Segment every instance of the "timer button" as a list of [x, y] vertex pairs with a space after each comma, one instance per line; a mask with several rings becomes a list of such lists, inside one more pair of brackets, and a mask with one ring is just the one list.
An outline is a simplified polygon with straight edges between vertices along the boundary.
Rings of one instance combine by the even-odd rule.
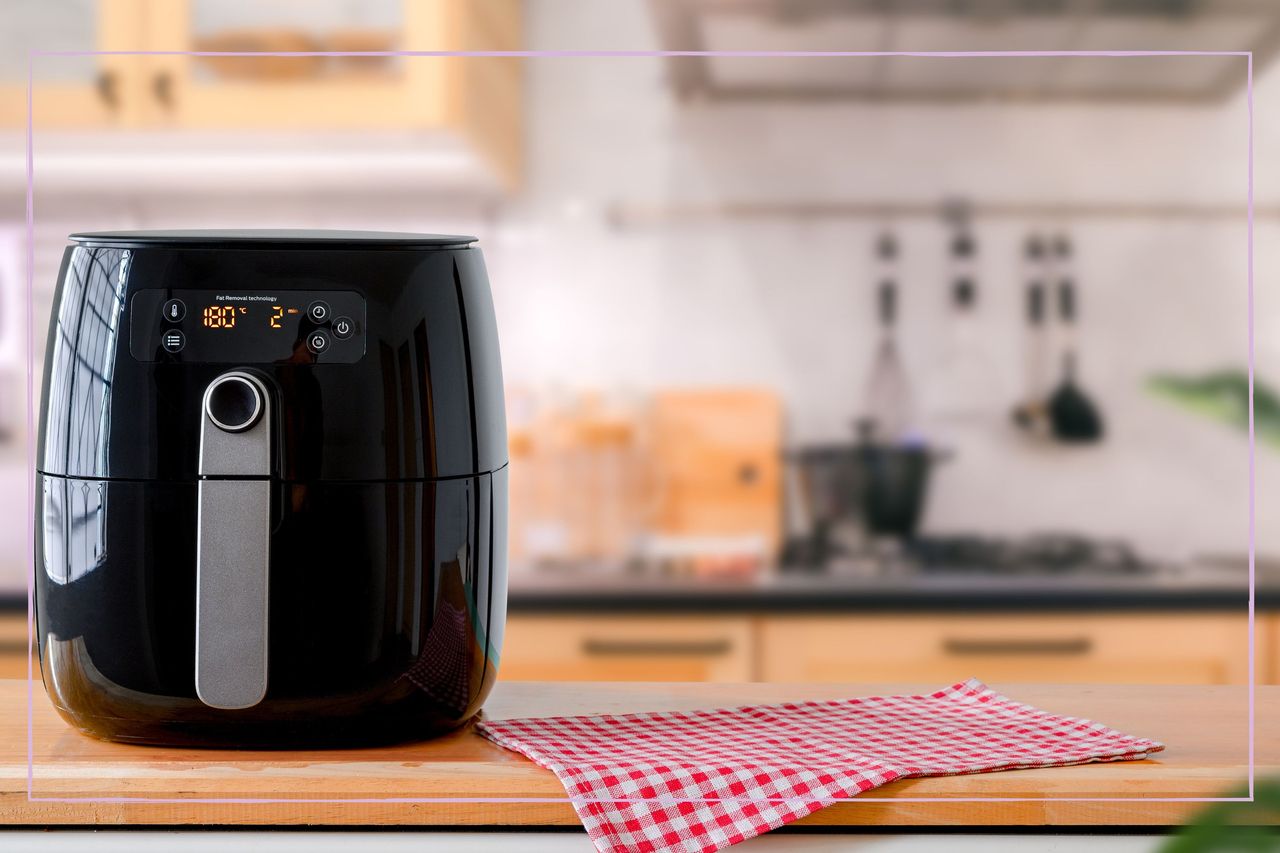
[[339, 340], [345, 340], [351, 337], [354, 331], [354, 325], [352, 320], [347, 317], [337, 317], [332, 324], [332, 329], [334, 337]]
[[325, 301], [313, 301], [308, 307], [307, 312], [309, 318], [316, 323], [323, 323], [328, 321], [330, 317], [330, 307]]
[[220, 429], [230, 432], [239, 432], [249, 428], [255, 423], [262, 410], [262, 396], [252, 382], [240, 376], [229, 376], [215, 382], [208, 390], [205, 397], [205, 408], [209, 418]]
[[163, 333], [161, 341], [163, 348], [170, 353], [178, 353], [185, 347], [185, 336], [179, 329], [170, 329]]
[[183, 301], [179, 299], [171, 299], [164, 303], [162, 311], [164, 319], [169, 322], [179, 322], [184, 318], [186, 309]]
[[324, 352], [328, 349], [330, 343], [329, 338], [324, 332], [316, 331], [308, 335], [306, 342], [308, 349], [314, 354], [318, 355]]

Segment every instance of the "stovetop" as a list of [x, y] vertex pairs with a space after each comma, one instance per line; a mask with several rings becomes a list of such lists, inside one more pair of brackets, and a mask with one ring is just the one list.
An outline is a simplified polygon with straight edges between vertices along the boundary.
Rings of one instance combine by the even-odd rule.
[[1100, 539], [1071, 534], [1041, 534], [1018, 538], [1004, 538], [969, 535], [938, 535], [922, 537], [905, 545], [897, 558], [917, 571], [930, 574], [1037, 575], [1087, 575], [1130, 576], [1150, 574], [1161, 569], [1161, 564], [1139, 554], [1132, 546], [1122, 540]]

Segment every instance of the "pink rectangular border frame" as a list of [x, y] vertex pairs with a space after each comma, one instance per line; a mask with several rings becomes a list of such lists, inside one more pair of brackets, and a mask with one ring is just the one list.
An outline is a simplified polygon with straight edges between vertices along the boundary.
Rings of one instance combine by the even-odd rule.
[[[963, 798], [917, 798], [857, 797], [840, 799], [834, 802], [1254, 802], [1255, 794], [1256, 663], [1255, 658], [1255, 447], [1254, 402], [1255, 344], [1254, 329], [1254, 147], [1253, 51], [1110, 50], [1106, 51], [688, 51], [669, 50], [365, 51], [342, 52], [326, 51], [278, 52], [218, 51], [30, 51], [28, 55], [26, 142], [27, 411], [28, 445], [27, 531], [29, 561], [34, 565], [34, 500], [35, 422], [34, 399], [34, 164], [33, 129], [34, 65], [37, 58], [117, 55], [192, 56], [352, 57], [599, 58], [742, 57], [920, 57], [953, 58], [1230, 56], [1246, 58], [1247, 152], [1247, 287], [1249, 516], [1248, 647], [1248, 795], [1244, 797], [1075, 798], [1071, 797], [1020, 798], [983, 797]], [[569, 798], [166, 798], [137, 797], [38, 797], [34, 795], [34, 670], [30, 655], [34, 648], [34, 576], [27, 573], [28, 634], [27, 751], [27, 797], [29, 802], [165, 803], [356, 803], [511, 803], [570, 802]], [[787, 798], [744, 798], [740, 799], [761, 802], [787, 802]]]

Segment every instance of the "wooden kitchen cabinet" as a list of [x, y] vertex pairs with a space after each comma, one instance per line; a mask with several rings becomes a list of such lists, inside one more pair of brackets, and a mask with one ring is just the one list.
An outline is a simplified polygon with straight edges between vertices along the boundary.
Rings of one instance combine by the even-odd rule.
[[[421, 132], [437, 146], [453, 144], [476, 151], [506, 187], [518, 184], [522, 163], [523, 61], [513, 57], [381, 57], [263, 56], [273, 52], [519, 50], [523, 35], [519, 0], [372, 0], [359, 4], [322, 0], [309, 4], [304, 18], [297, 3], [261, 2], [218, 3], [214, 0], [84, 0], [91, 36], [79, 49], [127, 52], [75, 61], [90, 70], [72, 81], [36, 79], [33, 98], [36, 127], [127, 128], [155, 130], [252, 131], [372, 130]], [[23, 72], [0, 81], [0, 123], [14, 128], [26, 124], [26, 80]], [[258, 56], [189, 55], [240, 51]], [[48, 58], [51, 68], [70, 59]], [[148, 55], [128, 55], [129, 50], [159, 52]]]
[[140, 49], [146, 0], [83, 0], [68, 7], [52, 4], [16, 4], [0, 6], [0, 46], [6, 54], [0, 74], [0, 127], [24, 127], [27, 120], [28, 72], [32, 78], [32, 112], [35, 126], [44, 129], [85, 129], [135, 126], [141, 119], [143, 102], [141, 58], [133, 55], [63, 56], [36, 56], [28, 69], [27, 50], [71, 52], [86, 51], [127, 51]]
[[755, 640], [749, 616], [683, 616], [679, 617], [643, 616], [586, 617], [549, 615], [519, 615], [511, 617], [506, 628], [499, 672], [503, 680], [620, 681], [678, 681], [741, 682], [754, 680]]
[[[992, 682], [1243, 684], [1246, 667], [1247, 636], [1244, 616], [1175, 613], [1078, 616], [1070, 614], [964, 617], [904, 614], [877, 616], [851, 615], [701, 616], [622, 615], [614, 617], [516, 614], [509, 619], [499, 672], [502, 680], [777, 682], [836, 682], [859, 676], [940, 684], [973, 676]], [[0, 614], [0, 678], [26, 678], [27, 626], [25, 612]], [[1257, 620], [1257, 682], [1280, 685], [1280, 614], [1260, 613]]]
[[957, 616], [935, 615], [852, 615], [835, 617], [783, 616], [763, 618], [760, 625], [761, 680], [823, 682], [874, 680], [901, 680], [943, 684], [974, 677], [991, 682], [1179, 684], [1244, 684], [1247, 679], [1247, 621], [1243, 614], [1062, 614]]

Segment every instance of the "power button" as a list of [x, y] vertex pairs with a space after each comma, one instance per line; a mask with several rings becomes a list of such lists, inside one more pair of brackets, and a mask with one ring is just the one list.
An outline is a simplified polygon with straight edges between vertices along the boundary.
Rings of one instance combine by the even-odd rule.
[[333, 322], [332, 329], [334, 337], [339, 340], [345, 340], [351, 337], [354, 332], [354, 326], [353, 321], [349, 318], [344, 316], [336, 318]]

